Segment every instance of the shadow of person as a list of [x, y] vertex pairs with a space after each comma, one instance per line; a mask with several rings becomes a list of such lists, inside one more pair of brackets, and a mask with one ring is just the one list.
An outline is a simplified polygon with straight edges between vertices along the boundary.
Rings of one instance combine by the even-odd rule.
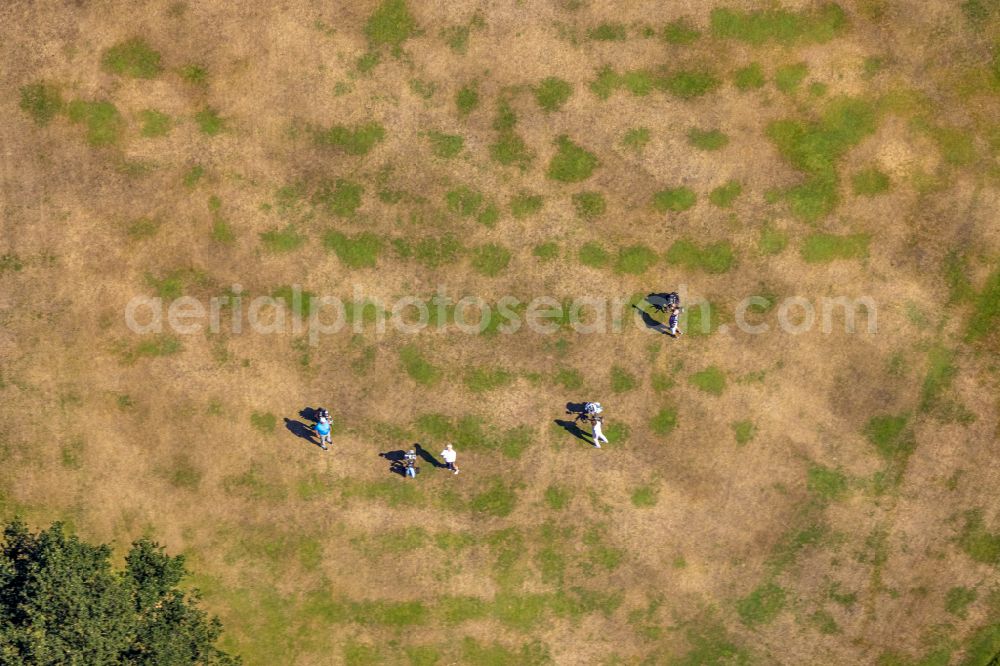
[[399, 462], [403, 461], [405, 458], [405, 451], [401, 450], [394, 450], [396, 451], [383, 452], [378, 455], [390, 461]]
[[668, 327], [663, 323], [655, 319], [646, 311], [634, 304], [632, 305], [639, 313], [645, 326], [650, 329], [665, 334], [670, 335]]
[[403, 462], [399, 461], [392, 461], [389, 468], [391, 473], [394, 473], [404, 477], [406, 476], [406, 466]]
[[311, 427], [299, 421], [286, 418], [284, 420], [286, 429], [295, 436], [306, 440], [315, 446], [320, 447], [319, 443], [313, 439], [314, 432]]
[[425, 449], [419, 444], [415, 444], [414, 447], [416, 454], [423, 460], [434, 467], [442, 467], [445, 465], [438, 461], [435, 456]]
[[592, 445], [589, 434], [580, 428], [575, 422], [557, 419], [556, 418], [555, 423], [576, 437]]
[[318, 422], [318, 410], [311, 407], [306, 407], [299, 412], [299, 416], [306, 420], [311, 421], [315, 423]]

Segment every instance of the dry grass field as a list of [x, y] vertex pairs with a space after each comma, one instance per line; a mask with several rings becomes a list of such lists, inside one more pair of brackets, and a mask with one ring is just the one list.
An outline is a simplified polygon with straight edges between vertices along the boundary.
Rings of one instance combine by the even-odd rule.
[[[37, 527], [59, 519], [85, 538], [113, 543], [119, 556], [142, 534], [185, 556], [206, 607], [224, 620], [223, 646], [250, 664], [761, 664], [996, 665], [1000, 645], [1000, 4], [997, 0], [837, 0], [839, 4], [585, 0], [282, 2], [8, 0], [0, 5], [0, 519], [20, 514]], [[316, 340], [288, 320], [272, 334], [236, 329], [227, 305], [218, 331], [137, 333], [126, 326], [125, 307], [135, 297], [208, 299], [237, 292], [289, 304], [298, 285], [308, 294], [379, 299], [386, 309], [403, 297], [555, 298], [620, 299], [622, 330], [587, 334], [569, 314], [553, 322], [554, 332], [463, 332], [450, 325], [402, 333], [398, 311], [380, 333], [374, 308], [347, 308], [351, 328]], [[684, 337], [671, 338], [642, 324], [633, 308], [646, 294], [682, 288], [688, 308]], [[795, 296], [815, 305], [840, 296], [872, 303], [848, 332], [843, 310], [795, 335], [779, 325]], [[457, 477], [425, 460], [417, 480], [402, 479], [382, 456], [418, 442], [435, 458], [448, 441], [460, 452]], [[598, 450], [562, 424], [567, 402], [602, 401], [610, 443]], [[300, 435], [309, 422], [299, 411], [321, 404], [334, 414], [333, 447], [326, 453]], [[752, 335], [738, 326], [742, 299], [763, 296], [746, 318], [770, 330]]]

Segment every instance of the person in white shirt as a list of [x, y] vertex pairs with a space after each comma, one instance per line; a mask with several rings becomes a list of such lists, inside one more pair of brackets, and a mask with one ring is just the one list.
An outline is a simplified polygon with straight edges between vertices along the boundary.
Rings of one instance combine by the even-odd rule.
[[601, 442], [608, 443], [608, 439], [602, 434], [602, 427], [603, 417], [597, 415], [593, 415], [592, 418], [593, 435], [594, 443], [596, 448], [601, 448]]
[[455, 465], [457, 454], [450, 442], [441, 453], [442, 458], [444, 459], [446, 468], [450, 470], [455, 474], [459, 474], [459, 470]]

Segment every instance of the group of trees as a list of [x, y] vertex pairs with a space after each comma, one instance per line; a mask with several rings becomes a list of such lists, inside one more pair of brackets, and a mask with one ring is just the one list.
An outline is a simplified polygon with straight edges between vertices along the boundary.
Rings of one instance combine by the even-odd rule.
[[222, 624], [199, 607], [197, 599], [176, 588], [186, 572], [182, 556], [170, 557], [157, 544], [144, 538], [133, 543], [122, 570], [115, 570], [110, 563], [111, 549], [106, 545], [90, 545], [69, 534], [60, 523], [34, 534], [18, 519], [5, 526], [0, 552], [0, 664], [101, 666], [115, 664], [139, 664], [151, 666], [232, 666], [241, 662], [215, 647]]

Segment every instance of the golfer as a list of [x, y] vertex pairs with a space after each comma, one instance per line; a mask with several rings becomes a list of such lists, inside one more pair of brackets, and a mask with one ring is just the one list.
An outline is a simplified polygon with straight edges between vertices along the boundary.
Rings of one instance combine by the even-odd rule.
[[596, 448], [601, 448], [601, 442], [608, 443], [608, 439], [602, 434], [602, 427], [603, 417], [595, 414], [592, 418], [593, 435], [594, 443]]
[[331, 443], [331, 427], [329, 422], [325, 417], [321, 417], [314, 427], [320, 441], [320, 445], [323, 450], [328, 450], [327, 443]]
[[684, 310], [679, 306], [674, 306], [670, 313], [668, 322], [669, 328], [669, 334], [674, 337], [682, 335], [682, 332], [678, 330], [679, 320], [680, 315]]
[[459, 470], [455, 465], [457, 454], [450, 442], [440, 454], [445, 462], [445, 467], [450, 470], [452, 470], [454, 474], [458, 474]]

